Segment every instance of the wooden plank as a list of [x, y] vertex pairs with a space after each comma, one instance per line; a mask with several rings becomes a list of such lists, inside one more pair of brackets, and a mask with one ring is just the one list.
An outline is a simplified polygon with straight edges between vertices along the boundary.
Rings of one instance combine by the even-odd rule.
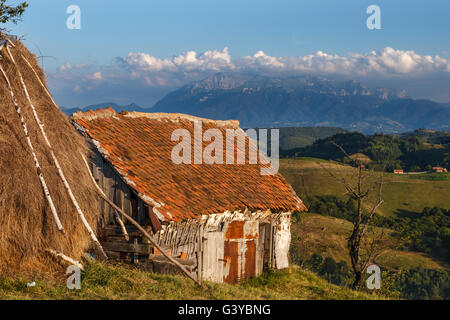
[[270, 255], [269, 265], [272, 269], [273, 268], [275, 267], [274, 254], [275, 256], [274, 247], [274, 242], [275, 226], [272, 222], [270, 225], [270, 251], [269, 249]]
[[129, 189], [130, 203], [130, 207], [131, 211], [130, 212], [132, 215], [140, 225], [143, 225], [143, 222], [140, 216], [139, 217], [138, 206], [138, 199], [137, 197], [131, 189], [130, 187]]
[[259, 236], [257, 240], [256, 246], [256, 250], [255, 267], [256, 268], [255, 273], [256, 276], [261, 275], [263, 271], [264, 265], [264, 261], [265, 249], [264, 244], [265, 246], [265, 231], [266, 229], [265, 224], [261, 223], [259, 225]]
[[264, 234], [265, 234], [264, 241], [264, 262], [263, 260], [264, 267], [269, 267], [271, 266], [272, 258], [271, 259], [272, 253], [272, 240], [271, 236], [272, 228], [271, 223], [265, 223], [263, 224], [265, 229]]
[[125, 239], [123, 235], [115, 235], [113, 236], [107, 236], [104, 242], [116, 242], [123, 243], [127, 243], [129, 242]]
[[197, 239], [197, 271], [198, 275], [197, 276], [197, 280], [201, 283], [203, 279], [203, 231], [203, 227], [199, 226], [198, 230]]
[[116, 176], [116, 186], [115, 191], [116, 195], [116, 199], [118, 207], [128, 214], [129, 214], [129, 212], [125, 210], [124, 203], [124, 191], [122, 188], [122, 183], [120, 179]]
[[153, 246], [151, 245], [146, 244], [130, 243], [108, 242], [107, 242], [102, 243], [102, 244], [106, 251], [124, 252], [131, 253], [146, 254], [150, 254]]
[[[181, 264], [187, 266], [195, 266], [196, 264], [196, 260], [194, 259], [181, 259], [177, 257], [174, 257], [172, 258]], [[158, 255], [150, 254], [148, 258], [148, 260], [153, 260], [168, 261], [162, 255]]]
[[[109, 226], [104, 228], [103, 231], [106, 236], [114, 236], [123, 235], [122, 230], [120, 226], [111, 225]], [[126, 227], [127, 233], [128, 233], [130, 237], [141, 237], [142, 235], [138, 230], [137, 228], [131, 225], [127, 225]]]
[[[102, 175], [101, 169], [103, 162], [97, 152], [95, 152], [90, 162], [89, 163], [92, 174], [94, 178], [97, 183], [102, 189], [103, 190], [104, 189], [103, 184], [103, 173]], [[106, 227], [109, 223], [106, 212], [107, 211], [109, 207], [106, 207], [106, 203], [103, 199], [99, 199], [100, 215], [100, 223], [101, 227]]]
[[[108, 198], [109, 199], [116, 203], [115, 191], [115, 187], [116, 183], [114, 177], [114, 173], [110, 167], [109, 165], [104, 162], [104, 164], [102, 168], [103, 178], [103, 189], [105, 194]], [[107, 206], [107, 210], [105, 213], [106, 218], [107, 216], [108, 224], [115, 224], [115, 212], [113, 208], [109, 206]]]
[[146, 217], [146, 213], [145, 209], [144, 204], [141, 199], [137, 198], [136, 202], [137, 204], [136, 211], [137, 209], [137, 216], [140, 224], [144, 226], [145, 225], [148, 223], [148, 219]]
[[224, 279], [223, 268], [224, 270], [224, 236], [223, 232], [208, 232], [204, 234], [205, 241], [203, 242], [204, 246], [203, 245], [202, 272], [202, 279], [211, 281], [213, 282], [222, 283]]
[[137, 217], [133, 215], [131, 199], [131, 191], [128, 185], [127, 185], [121, 181], [120, 186], [121, 191], [122, 190], [122, 210], [131, 216], [136, 219]]

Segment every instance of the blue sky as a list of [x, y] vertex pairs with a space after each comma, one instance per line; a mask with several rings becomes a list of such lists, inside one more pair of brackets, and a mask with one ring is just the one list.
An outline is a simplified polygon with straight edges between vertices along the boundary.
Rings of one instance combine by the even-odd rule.
[[[263, 0], [218, 1], [210, 0], [129, 0], [125, 1], [109, 0], [30, 0], [30, 6], [24, 17], [24, 21], [16, 26], [9, 26], [13, 33], [25, 36], [25, 43], [33, 52], [56, 57], [44, 61], [45, 70], [49, 75], [49, 83], [59, 103], [70, 106], [111, 101], [122, 103], [135, 102], [149, 106], [166, 92], [186, 82], [200, 78], [213, 71], [231, 68], [222, 64], [218, 67], [208, 61], [195, 68], [191, 64], [180, 69], [177, 60], [165, 61], [174, 57], [181, 57], [189, 51], [195, 51], [198, 59], [202, 53], [210, 51], [215, 60], [218, 52], [228, 55], [231, 61], [253, 56], [263, 50], [265, 60], [314, 55], [320, 52], [335, 56], [333, 63], [352, 54], [366, 54], [377, 50], [381, 56], [384, 48], [394, 48], [394, 52], [386, 51], [384, 56], [395, 56], [404, 62], [408, 59], [405, 52], [413, 52], [420, 57], [431, 56], [434, 62], [437, 55], [442, 67], [429, 69], [419, 76], [410, 77], [417, 65], [413, 65], [408, 69], [391, 71], [402, 75], [390, 75], [387, 69], [374, 75], [373, 69], [359, 79], [378, 84], [384, 78], [389, 85], [412, 87], [417, 96], [450, 101], [450, 94], [444, 93], [450, 72], [443, 72], [448, 64], [440, 59], [450, 60], [450, 1], [438, 0], [421, 1], [417, 0], [317, 0], [313, 1]], [[381, 30], [368, 30], [366, 26], [366, 8], [374, 3], [381, 8]], [[66, 28], [67, 10], [68, 5], [78, 5], [81, 9], [81, 30], [70, 30]], [[442, 88], [426, 90], [412, 83], [442, 82], [443, 78], [445, 83]], [[293, 67], [284, 60], [280, 60], [285, 66], [283, 71]], [[125, 89], [126, 83], [118, 84], [118, 77], [131, 86]], [[239, 68], [232, 62], [234, 70], [241, 68], [244, 62], [240, 61]], [[327, 73], [321, 66], [318, 72]], [[250, 63], [255, 67], [255, 59]], [[117, 87], [124, 89], [118, 93]]]

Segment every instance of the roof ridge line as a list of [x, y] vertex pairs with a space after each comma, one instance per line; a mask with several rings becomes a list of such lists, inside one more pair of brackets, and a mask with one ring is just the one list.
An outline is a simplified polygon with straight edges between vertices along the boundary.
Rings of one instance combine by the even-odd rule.
[[151, 113], [132, 111], [124, 111], [117, 113], [113, 108], [109, 107], [104, 109], [90, 110], [84, 112], [82, 111], [75, 112], [71, 117], [72, 120], [95, 120], [100, 118], [104, 118], [115, 117], [117, 118], [121, 116], [129, 118], [145, 118], [157, 120], [165, 119], [175, 121], [186, 120], [194, 122], [195, 121], [200, 121], [205, 123], [209, 123], [213, 124], [217, 126], [238, 128], [240, 124], [238, 120], [216, 120], [198, 117], [191, 115], [180, 113]]

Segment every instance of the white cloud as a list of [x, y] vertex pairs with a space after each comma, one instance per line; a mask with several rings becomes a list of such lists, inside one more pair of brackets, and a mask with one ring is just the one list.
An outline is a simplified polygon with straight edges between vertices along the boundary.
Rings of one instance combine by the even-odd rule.
[[178, 56], [163, 59], [157, 58], [146, 53], [129, 53], [127, 57], [117, 59], [121, 62], [134, 70], [147, 71], [188, 71], [192, 70], [201, 71], [219, 71], [233, 65], [227, 48], [224, 48], [222, 51], [214, 50], [207, 51], [203, 53], [198, 54], [194, 51], [189, 51]]
[[362, 75], [375, 74], [388, 77], [392, 76], [415, 75], [437, 72], [450, 72], [450, 60], [437, 56], [423, 56], [411, 51], [397, 50], [387, 47], [381, 50], [362, 54], [357, 53], [344, 56], [330, 54], [320, 51], [313, 54], [297, 57], [276, 57], [268, 55], [261, 50], [253, 55], [234, 60], [231, 59], [228, 48], [224, 48], [222, 51], [212, 50], [199, 54], [194, 51], [190, 51], [174, 57], [162, 59], [157, 58], [145, 53], [130, 53], [127, 57], [118, 59], [136, 75], [142, 72], [165, 72], [170, 73], [191, 71], [195, 72], [214, 71], [240, 71], [244, 70], [270, 72], [270, 71], [349, 75], [357, 74]]
[[82, 93], [83, 91], [79, 85], [75, 85], [73, 89], [73, 92], [76, 93]]
[[87, 76], [88, 79], [90, 80], [99, 81], [103, 80], [102, 72], [95, 72], [92, 74]]
[[64, 63], [66, 64], [61, 65], [58, 69], [59, 72], [63, 72], [67, 70], [69, 70], [73, 67], [72, 66], [69, 62]]

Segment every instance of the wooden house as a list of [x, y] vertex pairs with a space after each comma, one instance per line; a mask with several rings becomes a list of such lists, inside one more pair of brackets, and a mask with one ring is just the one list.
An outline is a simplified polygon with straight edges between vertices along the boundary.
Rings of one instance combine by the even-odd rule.
[[[109, 198], [150, 232], [160, 246], [202, 279], [218, 282], [237, 282], [261, 273], [265, 267], [288, 268], [288, 253], [290, 241], [290, 219], [293, 211], [306, 211], [305, 207], [292, 188], [280, 174], [268, 175], [261, 174], [262, 162], [251, 163], [248, 150], [256, 150], [256, 146], [240, 127], [237, 121], [217, 121], [178, 114], [158, 114], [130, 112], [116, 113], [112, 108], [101, 110], [75, 113], [72, 117], [73, 124], [92, 143], [93, 155], [90, 163], [94, 178]], [[147, 268], [156, 272], [168, 272], [173, 268], [148, 241], [141, 237], [131, 225], [125, 225], [129, 240], [125, 236], [120, 224], [120, 217], [111, 207], [101, 203], [101, 243], [111, 257], [143, 263]], [[195, 130], [195, 123], [202, 123], [202, 133], [211, 130], [226, 137], [223, 147], [224, 157], [233, 158], [243, 151], [246, 155], [244, 163], [224, 164], [196, 164], [174, 163], [172, 153], [178, 142], [173, 139], [173, 133], [180, 129], [194, 137], [188, 146], [199, 142]], [[211, 143], [200, 137], [203, 149]], [[236, 135], [229, 140], [228, 131]], [[232, 149], [226, 143], [232, 143]]]

